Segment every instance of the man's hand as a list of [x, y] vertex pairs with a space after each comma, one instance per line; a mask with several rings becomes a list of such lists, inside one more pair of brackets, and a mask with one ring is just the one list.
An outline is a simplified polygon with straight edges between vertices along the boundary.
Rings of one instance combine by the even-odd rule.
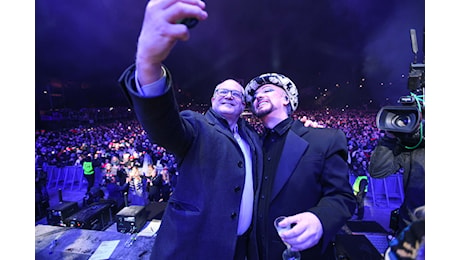
[[312, 247], [316, 245], [320, 240], [323, 234], [323, 228], [321, 223], [317, 216], [310, 212], [306, 212], [291, 216], [288, 217], [279, 224], [282, 226], [287, 226], [292, 224], [296, 224], [291, 230], [283, 232], [280, 236], [282, 240], [290, 245], [293, 251], [301, 251]]
[[208, 15], [206, 11], [204, 11], [205, 3], [199, 0], [150, 0], [146, 7], [141, 31], [138, 40], [136, 59], [138, 78], [141, 85], [149, 84], [161, 78], [162, 74], [161, 64], [167, 57], [178, 40], [185, 41], [189, 39], [189, 31], [185, 24], [176, 23], [184, 18], [195, 18], [201, 21], [206, 19]]
[[321, 128], [325, 128], [325, 126], [323, 125], [321, 125], [317, 122], [307, 119], [306, 115], [305, 117], [304, 115], [300, 120], [303, 124], [304, 122], [304, 126], [307, 127]]

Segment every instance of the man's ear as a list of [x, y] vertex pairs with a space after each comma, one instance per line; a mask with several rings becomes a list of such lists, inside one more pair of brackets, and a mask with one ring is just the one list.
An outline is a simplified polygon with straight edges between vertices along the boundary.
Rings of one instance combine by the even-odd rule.
[[289, 98], [286, 94], [284, 97], [286, 104], [287, 105], [289, 106], [290, 105]]

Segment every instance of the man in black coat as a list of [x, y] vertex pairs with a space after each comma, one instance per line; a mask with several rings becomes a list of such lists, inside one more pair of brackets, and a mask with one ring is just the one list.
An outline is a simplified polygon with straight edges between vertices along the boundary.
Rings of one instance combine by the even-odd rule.
[[120, 78], [120, 83], [140, 122], [151, 140], [175, 155], [178, 163], [179, 174], [175, 189], [169, 200], [152, 250], [151, 259], [244, 259], [246, 255], [247, 240], [252, 218], [257, 169], [261, 169], [261, 152], [258, 135], [240, 116], [245, 106], [243, 88], [236, 80], [226, 80], [217, 85], [211, 99], [212, 107], [204, 114], [187, 110], [180, 112], [173, 91], [173, 82], [171, 74], [162, 63], [178, 40], [187, 40], [189, 31], [185, 25], [175, 23], [180, 19], [192, 17], [202, 20], [207, 17], [203, 2], [180, 2], [173, 4], [161, 0], [150, 1], [147, 5], [143, 24], [137, 45], [136, 64], [128, 68]]
[[[251, 253], [251, 259], [281, 259], [282, 252], [286, 248], [283, 241], [290, 245], [294, 251], [301, 251], [301, 259], [335, 259], [334, 251], [331, 242], [338, 231], [354, 213], [356, 206], [356, 201], [348, 179], [347, 152], [347, 144], [345, 134], [338, 129], [305, 127], [299, 120], [294, 120], [289, 116], [298, 107], [298, 92], [294, 83], [288, 78], [283, 75], [275, 73], [268, 73], [259, 76], [250, 81], [245, 88], [246, 99], [249, 103], [254, 114], [262, 120], [265, 128], [265, 133], [263, 137], [263, 153], [264, 157], [263, 174], [256, 196], [255, 219], [254, 232], [250, 235], [255, 237], [256, 245], [249, 247], [254, 249]], [[279, 236], [273, 223], [278, 216], [288, 216], [285, 220], [281, 222], [282, 226], [295, 225], [292, 229]]]

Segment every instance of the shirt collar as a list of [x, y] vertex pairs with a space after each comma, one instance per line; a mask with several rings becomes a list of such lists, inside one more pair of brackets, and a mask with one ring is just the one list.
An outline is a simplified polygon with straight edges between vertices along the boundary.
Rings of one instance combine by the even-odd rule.
[[288, 117], [275, 126], [273, 129], [269, 129], [267, 128], [265, 129], [267, 133], [269, 132], [273, 133], [277, 133], [280, 136], [286, 133], [291, 126], [294, 121], [293, 120], [291, 117]]

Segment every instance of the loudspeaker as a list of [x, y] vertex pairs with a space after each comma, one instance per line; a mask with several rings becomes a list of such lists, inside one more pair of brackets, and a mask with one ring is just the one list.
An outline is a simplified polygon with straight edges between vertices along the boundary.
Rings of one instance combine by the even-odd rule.
[[97, 202], [91, 204], [69, 217], [65, 219], [65, 223], [67, 227], [71, 227], [84, 229], [91, 230], [103, 230], [113, 223], [114, 211], [116, 207], [115, 202], [111, 200], [105, 200]]
[[116, 214], [117, 222], [117, 231], [123, 233], [136, 233], [140, 231], [146, 223], [147, 217], [145, 206], [133, 205], [125, 207]]
[[337, 234], [335, 242], [336, 259], [343, 260], [382, 260], [384, 259], [382, 255], [367, 238], [365, 235], [355, 235], [341, 234]]
[[49, 208], [48, 207], [47, 221], [48, 225], [61, 226], [65, 227], [66, 225], [64, 222], [66, 218], [79, 211], [78, 203], [76, 202], [70, 202], [61, 201], [59, 204]]
[[351, 220], [346, 222], [346, 224], [353, 233], [379, 233], [386, 234], [389, 232], [388, 231], [375, 221], [355, 221]]

